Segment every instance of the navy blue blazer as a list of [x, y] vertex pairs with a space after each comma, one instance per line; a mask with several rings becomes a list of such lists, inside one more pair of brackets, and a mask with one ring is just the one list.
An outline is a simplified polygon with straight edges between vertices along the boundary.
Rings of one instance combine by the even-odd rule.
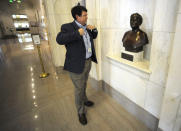
[[[64, 65], [64, 69], [74, 73], [78, 73], [78, 74], [82, 73], [84, 68], [86, 57], [86, 49], [84, 43], [83, 36], [80, 35], [78, 31], [79, 28], [77, 24], [76, 24], [74, 20], [72, 23], [63, 24], [61, 27], [61, 32], [59, 32], [56, 38], [57, 43], [61, 45], [65, 45], [66, 51], [66, 56]], [[92, 30], [88, 30], [87, 28], [87, 32], [89, 33], [91, 44], [92, 49], [92, 53], [91, 60], [96, 63], [97, 63], [97, 60], [94, 45], [93, 39], [95, 39], [96, 38], [98, 33], [97, 29]]]

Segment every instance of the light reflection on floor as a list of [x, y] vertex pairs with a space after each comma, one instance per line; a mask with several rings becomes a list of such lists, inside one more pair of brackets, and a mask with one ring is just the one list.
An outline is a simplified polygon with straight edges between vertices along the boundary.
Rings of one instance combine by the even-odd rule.
[[17, 34], [18, 39], [19, 43], [25, 43], [32, 42], [32, 38], [30, 33], [26, 33], [22, 34]]
[[68, 73], [56, 73], [56, 69], [53, 64], [50, 52], [50, 49], [47, 41], [41, 41], [41, 45], [42, 59], [43, 59], [46, 72], [51, 74], [45, 79], [40, 79], [39, 76], [42, 70], [41, 69], [38, 53], [35, 45], [34, 49], [28, 50], [24, 50], [26, 46], [30, 47], [34, 46], [33, 43], [16, 43], [19, 41], [17, 39], [8, 40], [0, 41], [0, 111], [0, 131], [104, 131], [150, 131], [144, 125], [127, 112], [117, 103], [110, 97], [102, 92], [92, 88], [88, 82], [87, 93], [88, 97], [95, 102], [95, 107], [88, 109], [88, 113], [87, 115], [88, 121], [88, 125], [83, 126], [79, 123], [77, 114], [76, 109], [74, 103], [74, 88], [69, 76]]
[[22, 50], [34, 50], [34, 44], [32, 43], [21, 43], [21, 46]]

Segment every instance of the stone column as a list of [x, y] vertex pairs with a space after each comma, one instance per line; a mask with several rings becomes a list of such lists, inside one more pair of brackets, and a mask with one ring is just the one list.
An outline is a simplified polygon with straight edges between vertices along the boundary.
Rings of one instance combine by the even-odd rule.
[[86, 7], [88, 10], [88, 24], [95, 25], [97, 27], [98, 31], [98, 35], [96, 39], [95, 41], [94, 39], [96, 54], [98, 62], [98, 64], [94, 64], [93, 62], [92, 67], [90, 74], [90, 76], [97, 80], [101, 80], [102, 79], [101, 64], [101, 49], [100, 34], [101, 30], [100, 32], [100, 0], [86, 0]]
[[53, 62], [56, 67], [63, 66], [65, 58], [65, 54], [66, 50], [65, 47], [57, 44], [56, 39], [57, 33], [60, 32], [60, 28], [62, 24], [72, 22], [73, 20], [72, 16], [71, 15], [71, 8], [78, 2], [75, 0], [44, 0], [45, 7], [48, 24], [48, 28], [49, 42], [50, 44], [53, 61]]
[[181, 62], [179, 59], [179, 58], [181, 55], [181, 42], [180, 44], [181, 38], [180, 36], [181, 32], [181, 0], [180, 0], [179, 9], [177, 16], [176, 27], [172, 50], [170, 63], [169, 68], [168, 75], [165, 92], [163, 102], [160, 116], [159, 127], [160, 128], [165, 131], [180, 131], [181, 127], [181, 78]]
[[145, 102], [145, 109], [150, 112], [159, 119], [160, 114], [161, 106], [164, 94], [166, 82], [168, 74], [168, 70], [170, 59], [171, 49], [172, 51], [173, 42], [175, 31], [176, 16], [178, 1], [180, 0], [171, 0], [173, 1], [167, 0], [156, 0], [155, 6], [155, 13], [153, 26], [152, 43], [151, 49], [150, 66], [151, 73], [148, 85], [147, 86], [147, 96]]
[[155, 15], [154, 19], [153, 32], [152, 44], [151, 51], [151, 63], [150, 68], [153, 73], [151, 76], [150, 80], [160, 85], [165, 85], [166, 80], [167, 76], [169, 59], [171, 51], [173, 39], [174, 37], [175, 31], [176, 15], [178, 0], [171, 0], [173, 1], [167, 0], [157, 0], [156, 3]]
[[64, 59], [63, 55], [64, 51], [63, 47], [62, 47], [56, 43], [56, 36], [58, 32], [58, 30], [56, 28], [56, 21], [55, 17], [56, 13], [54, 9], [54, 5], [55, 1], [49, 0], [44, 0], [46, 16], [46, 18], [48, 25], [48, 35], [50, 47], [52, 56], [53, 62], [56, 67], [61, 66], [63, 65], [63, 61]]

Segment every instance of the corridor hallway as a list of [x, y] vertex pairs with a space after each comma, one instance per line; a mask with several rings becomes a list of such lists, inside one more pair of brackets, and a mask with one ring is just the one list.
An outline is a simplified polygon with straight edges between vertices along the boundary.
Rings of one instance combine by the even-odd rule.
[[[88, 83], [87, 93], [90, 100], [94, 100], [95, 104], [93, 108], [87, 108], [87, 115], [88, 123], [86, 126], [82, 126], [79, 122], [76, 110], [74, 103], [74, 88], [72, 83], [67, 73], [63, 71], [62, 73], [57, 74], [52, 62], [51, 57], [49, 46], [46, 41], [43, 41], [41, 46], [42, 54], [46, 72], [50, 73], [49, 77], [42, 79], [39, 78], [39, 74], [41, 73], [41, 69], [37, 49], [35, 45], [34, 50], [26, 50], [29, 49], [25, 47], [26, 43], [19, 44], [16, 40], [7, 40], [5, 41], [1, 41], [0, 46], [0, 116], [0, 131], [148, 131], [149, 129], [134, 117], [127, 112], [124, 108], [109, 96], [102, 91], [94, 88]], [[33, 47], [30, 43], [28, 47]]]

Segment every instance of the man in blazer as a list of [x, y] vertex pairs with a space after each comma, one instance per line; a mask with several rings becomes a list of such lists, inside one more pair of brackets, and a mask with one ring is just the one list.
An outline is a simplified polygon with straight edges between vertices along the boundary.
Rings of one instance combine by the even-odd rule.
[[86, 94], [86, 90], [87, 82], [89, 74], [91, 67], [91, 61], [97, 63], [97, 60], [94, 45], [93, 38], [94, 40], [97, 36], [98, 32], [96, 28], [94, 26], [86, 24], [88, 19], [87, 14], [87, 10], [85, 7], [78, 5], [79, 6], [74, 6], [71, 10], [72, 15], [74, 19], [75, 20], [71, 23], [64, 24], [61, 26], [61, 30], [58, 34], [56, 39], [57, 43], [61, 45], [65, 45], [66, 51], [66, 57], [64, 65], [64, 69], [68, 71], [71, 79], [75, 87], [75, 104], [77, 109], [79, 120], [82, 125], [86, 125], [87, 121], [85, 107], [86, 106], [90, 107], [94, 105], [94, 103], [87, 98]]

